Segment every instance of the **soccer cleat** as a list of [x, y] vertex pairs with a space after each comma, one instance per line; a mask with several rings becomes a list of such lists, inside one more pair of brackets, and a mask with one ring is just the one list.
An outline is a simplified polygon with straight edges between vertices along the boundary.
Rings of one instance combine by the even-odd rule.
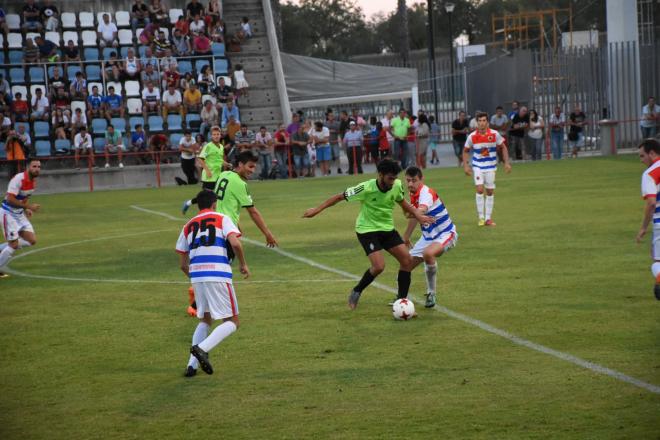
[[181, 209], [182, 213], [183, 214], [185, 215], [187, 211], [190, 207], [191, 205], [188, 204], [188, 201], [184, 201], [184, 202]]
[[105, 168], [110, 168], [110, 164], [108, 163], [106, 163], [105, 166]]
[[492, 227], [496, 226], [496, 223], [491, 219], [487, 219], [489, 220], [486, 220], [484, 225], [487, 226]]
[[350, 309], [353, 310], [356, 308], [361, 295], [361, 292], [355, 291], [357, 290], [352, 290], [348, 298], [348, 304]]
[[213, 369], [208, 359], [208, 353], [201, 349], [198, 345], [193, 345], [190, 350], [191, 354], [197, 359], [199, 363], [201, 368], [205, 373], [210, 375], [213, 374]]
[[[0, 279], [7, 278], [11, 277], [10, 276], [9, 274], [2, 272], [0, 272]], [[657, 292], [656, 295], [657, 297]]]
[[484, 219], [479, 219], [478, 224], [478, 226], [484, 226], [485, 224], [485, 223]]
[[431, 292], [430, 292], [426, 295], [425, 308], [432, 308], [435, 306], [436, 302], [436, 298], [435, 293]]
[[185, 371], [184, 373], [184, 377], [193, 377], [197, 374], [197, 370], [192, 367], [193, 366], [188, 366]]
[[124, 168], [123, 162], [122, 164], [121, 161], [118, 165], [119, 168]]
[[660, 284], [655, 284], [654, 289], [654, 293], [657, 300], [660, 300]]

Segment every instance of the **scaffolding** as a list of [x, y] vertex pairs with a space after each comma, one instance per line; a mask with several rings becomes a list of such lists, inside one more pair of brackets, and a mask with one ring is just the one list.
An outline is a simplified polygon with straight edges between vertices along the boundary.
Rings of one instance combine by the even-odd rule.
[[654, 0], [638, 0], [637, 6], [638, 18], [639, 42], [640, 46], [646, 46], [653, 45], [655, 41], [654, 34]]
[[[528, 48], [538, 40], [542, 52], [545, 48], [546, 44], [556, 52], [561, 44], [559, 18], [567, 19], [569, 27], [568, 31], [571, 36], [573, 31], [572, 20], [572, 8], [553, 9], [536, 11], [527, 11], [499, 16], [492, 15], [492, 35], [493, 43], [503, 45], [504, 50], [519, 48]], [[572, 46], [572, 38], [570, 38], [569, 46]], [[551, 33], [551, 42], [549, 38], [549, 33]]]

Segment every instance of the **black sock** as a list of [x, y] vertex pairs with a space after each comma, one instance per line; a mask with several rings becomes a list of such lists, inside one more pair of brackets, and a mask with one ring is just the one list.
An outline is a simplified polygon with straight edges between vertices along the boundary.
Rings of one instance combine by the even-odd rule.
[[411, 282], [411, 272], [407, 271], [399, 270], [397, 279], [398, 283], [398, 299], [405, 298], [408, 296], [409, 289]]
[[375, 277], [375, 276], [371, 274], [370, 269], [366, 270], [362, 278], [359, 283], [352, 289], [358, 292], [361, 292], [370, 284], [374, 281]]

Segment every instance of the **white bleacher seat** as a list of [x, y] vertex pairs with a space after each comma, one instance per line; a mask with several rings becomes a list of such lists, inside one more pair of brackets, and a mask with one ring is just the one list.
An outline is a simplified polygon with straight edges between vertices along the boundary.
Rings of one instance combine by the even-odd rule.
[[122, 93], [123, 88], [121, 82], [107, 82], [106, 85], [106, 96], [108, 93], [107, 91], [111, 86], [114, 87], [115, 91], [116, 94], [121, 95]]
[[170, 9], [169, 11], [169, 15], [171, 24], [175, 24], [179, 17], [179, 16], [183, 15], [185, 18], [185, 15], [182, 9]]
[[40, 88], [42, 92], [43, 95], [49, 95], [46, 92], [47, 89], [45, 84], [34, 84], [30, 85], [30, 96], [35, 96], [36, 94], [35, 92], [37, 88]]
[[208, 100], [209, 100], [215, 105], [217, 101], [215, 97], [215, 96], [207, 94], [202, 96], [202, 101], [200, 102], [204, 103]]
[[80, 108], [84, 114], [86, 110], [86, 105], [85, 101], [72, 101], [71, 104], [71, 109], [74, 114], [77, 108]]
[[13, 85], [11, 88], [12, 97], [15, 97], [16, 93], [21, 93], [23, 99], [27, 99], [27, 87], [23, 85]]
[[121, 29], [118, 31], [118, 35], [119, 45], [124, 46], [129, 46], [133, 44], [133, 35], [132, 30], [128, 29]]
[[109, 12], [99, 12], [96, 14], [97, 24], [103, 22], [103, 16], [104, 14], [108, 14], [110, 18], [110, 22], [113, 22], [113, 14]]
[[118, 28], [130, 27], [130, 15], [128, 11], [116, 11], [115, 14], [115, 21]]
[[82, 32], [82, 42], [84, 47], [96, 47], [97, 45], [97, 35], [95, 31], [87, 30], [86, 30]]
[[126, 93], [125, 93], [127, 97], [137, 97], [141, 96], [140, 88], [140, 84], [139, 81], [134, 81], [128, 80], [130, 81], [125, 81], [124, 85]]
[[9, 49], [22, 49], [23, 47], [23, 39], [21, 34], [19, 33], [9, 33], [7, 36], [7, 42]]
[[63, 30], [76, 29], [77, 26], [76, 21], [76, 17], [75, 13], [67, 12], [63, 12], [60, 17], [61, 19], [62, 25]]
[[[0, 33], [0, 47], [4, 47], [4, 34]], [[4, 63], [4, 59], [3, 57], [3, 61]]]
[[36, 37], [42, 36], [41, 35], [40, 33], [30, 32], [28, 33], [26, 33], [25, 39], [32, 39], [36, 44]]
[[140, 98], [128, 98], [127, 101], [127, 107], [129, 115], [137, 115], [142, 114], [142, 102]]
[[54, 31], [50, 31], [45, 33], [45, 39], [50, 41], [52, 42], [58, 46], [60, 46], [61, 42], [60, 44], [61, 37], [59, 33]]
[[165, 34], [166, 39], [169, 39], [169, 29], [167, 28], [162, 27], [160, 28], [159, 29], [160, 32], [164, 32]]
[[91, 96], [93, 87], [96, 86], [98, 87], [99, 94], [104, 95], [105, 95], [103, 91], [103, 84], [100, 82], [88, 82], [88, 92]]
[[219, 75], [216, 80], [216, 84], [219, 85], [220, 79], [220, 78], [224, 78], [225, 84], [226, 86], [231, 87], [232, 85], [232, 81], [231, 77], [227, 76], [225, 76]]
[[19, 14], [6, 14], [5, 19], [8, 27], [10, 31], [12, 31], [16, 30], [20, 31], [21, 27], [20, 21], [21, 22]]
[[140, 43], [139, 39], [140, 37], [140, 36], [144, 30], [144, 28], [137, 28], [135, 34], [136, 38], [138, 42], [138, 46]]
[[94, 14], [90, 12], [80, 12], [79, 15], [80, 28], [83, 29], [96, 29], [96, 27], [94, 23]]
[[79, 35], [77, 32], [73, 31], [64, 31], [63, 34], [62, 38], [64, 46], [65, 45], [67, 45], [69, 40], [73, 41], [75, 46], [78, 46], [79, 40]]

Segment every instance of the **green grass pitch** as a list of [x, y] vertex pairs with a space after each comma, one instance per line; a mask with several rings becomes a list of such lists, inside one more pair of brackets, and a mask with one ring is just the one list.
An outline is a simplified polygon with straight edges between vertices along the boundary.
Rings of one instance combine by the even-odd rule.
[[[39, 241], [32, 254], [13, 260], [11, 268], [28, 275], [0, 279], [0, 439], [181, 439], [185, 438], [312, 439], [428, 438], [444, 439], [660, 439], [660, 395], [533, 350], [418, 304], [419, 319], [407, 322], [394, 322], [387, 304], [392, 294], [373, 286], [366, 290], [357, 310], [350, 312], [345, 303], [353, 281], [248, 243], [244, 244], [252, 275], [249, 282], [236, 282], [242, 327], [211, 354], [216, 374], [182, 378], [195, 320], [186, 316], [187, 289], [173, 247], [185, 218], [179, 213], [180, 202], [193, 194], [193, 187], [33, 196], [43, 209], [32, 218]], [[494, 218], [498, 225], [494, 229], [477, 228], [472, 180], [459, 169], [431, 170], [425, 179], [444, 199], [460, 233], [457, 247], [439, 260], [439, 304], [536, 343], [612, 369], [652, 385], [660, 385], [660, 303], [653, 297], [648, 246], [634, 243], [642, 212], [639, 183], [643, 167], [634, 156], [514, 165], [513, 174], [498, 173]], [[341, 203], [313, 219], [301, 219], [303, 211], [362, 178], [342, 178], [250, 183], [255, 202], [285, 251], [360, 276], [368, 265], [352, 229], [359, 205]], [[389, 256], [386, 270], [377, 281], [394, 288], [397, 266]], [[426, 289], [422, 270], [414, 272], [411, 293], [420, 298]], [[263, 240], [245, 212], [241, 218], [246, 238]], [[131, 205], [176, 216], [180, 221], [135, 210]], [[398, 208], [394, 215], [401, 233], [406, 222]]]

